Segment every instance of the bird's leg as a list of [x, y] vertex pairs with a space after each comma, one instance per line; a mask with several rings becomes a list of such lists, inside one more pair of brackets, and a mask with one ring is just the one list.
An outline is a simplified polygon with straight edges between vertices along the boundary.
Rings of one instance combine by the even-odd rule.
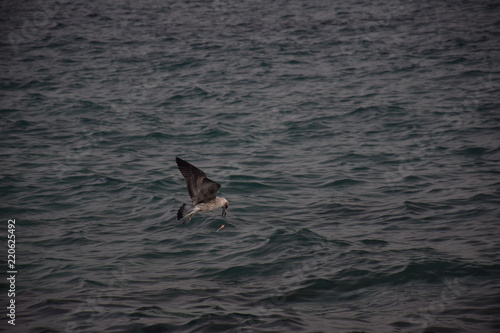
[[194, 212], [193, 213], [189, 213], [188, 216], [188, 218], [181, 224], [184, 224], [188, 222], [193, 218], [194, 214]]

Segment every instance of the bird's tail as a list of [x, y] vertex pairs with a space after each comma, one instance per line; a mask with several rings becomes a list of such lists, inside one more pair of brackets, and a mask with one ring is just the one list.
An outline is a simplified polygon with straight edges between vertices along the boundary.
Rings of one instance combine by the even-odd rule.
[[186, 205], [185, 202], [179, 209], [177, 213], [177, 220], [180, 220], [190, 213], [194, 210], [194, 206], [190, 205]]

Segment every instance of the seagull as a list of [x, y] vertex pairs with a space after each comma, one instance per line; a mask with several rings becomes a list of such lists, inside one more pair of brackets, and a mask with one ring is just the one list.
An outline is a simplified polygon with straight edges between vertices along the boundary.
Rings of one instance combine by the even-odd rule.
[[191, 220], [194, 215], [199, 211], [201, 212], [213, 210], [222, 206], [222, 216], [225, 216], [228, 208], [228, 201], [224, 198], [215, 196], [221, 185], [209, 179], [204, 172], [191, 164], [176, 156], [176, 162], [181, 173], [186, 181], [188, 192], [192, 200], [192, 205], [182, 204], [177, 213], [177, 220], [181, 220], [186, 217], [187, 217], [183, 224]]

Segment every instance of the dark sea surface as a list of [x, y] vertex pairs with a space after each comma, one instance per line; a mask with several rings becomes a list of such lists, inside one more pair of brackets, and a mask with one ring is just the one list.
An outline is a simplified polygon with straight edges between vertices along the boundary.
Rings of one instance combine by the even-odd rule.
[[[500, 1], [265, 1], [30, 1], [5, 1], [0, 4], [1, 247], [1, 332], [346, 332], [500, 332]], [[197, 214], [187, 225], [174, 218], [181, 203], [190, 201], [184, 181], [175, 163], [176, 155], [192, 163], [222, 185], [219, 193], [231, 203], [226, 218], [218, 211]], [[15, 219], [16, 271], [15, 298], [8, 297], [7, 220]], [[10, 298], [16, 301], [15, 327], [8, 323], [7, 308]]]

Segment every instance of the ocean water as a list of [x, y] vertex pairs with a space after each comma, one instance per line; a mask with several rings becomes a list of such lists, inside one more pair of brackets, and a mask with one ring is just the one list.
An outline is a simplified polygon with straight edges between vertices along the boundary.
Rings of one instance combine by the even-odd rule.
[[[34, 1], [28, 0], [1, 3], [0, 78], [2, 265], [0, 331], [5, 332], [433, 332], [500, 332], [500, 5], [498, 1], [295, 1]], [[176, 155], [192, 163], [222, 185], [219, 193], [231, 203], [226, 218], [217, 211], [196, 215], [187, 225], [175, 220], [177, 208], [190, 199], [175, 161]], [[9, 219], [15, 219], [15, 297], [8, 296], [7, 235]], [[15, 326], [8, 323], [8, 303], [15, 299]]]

